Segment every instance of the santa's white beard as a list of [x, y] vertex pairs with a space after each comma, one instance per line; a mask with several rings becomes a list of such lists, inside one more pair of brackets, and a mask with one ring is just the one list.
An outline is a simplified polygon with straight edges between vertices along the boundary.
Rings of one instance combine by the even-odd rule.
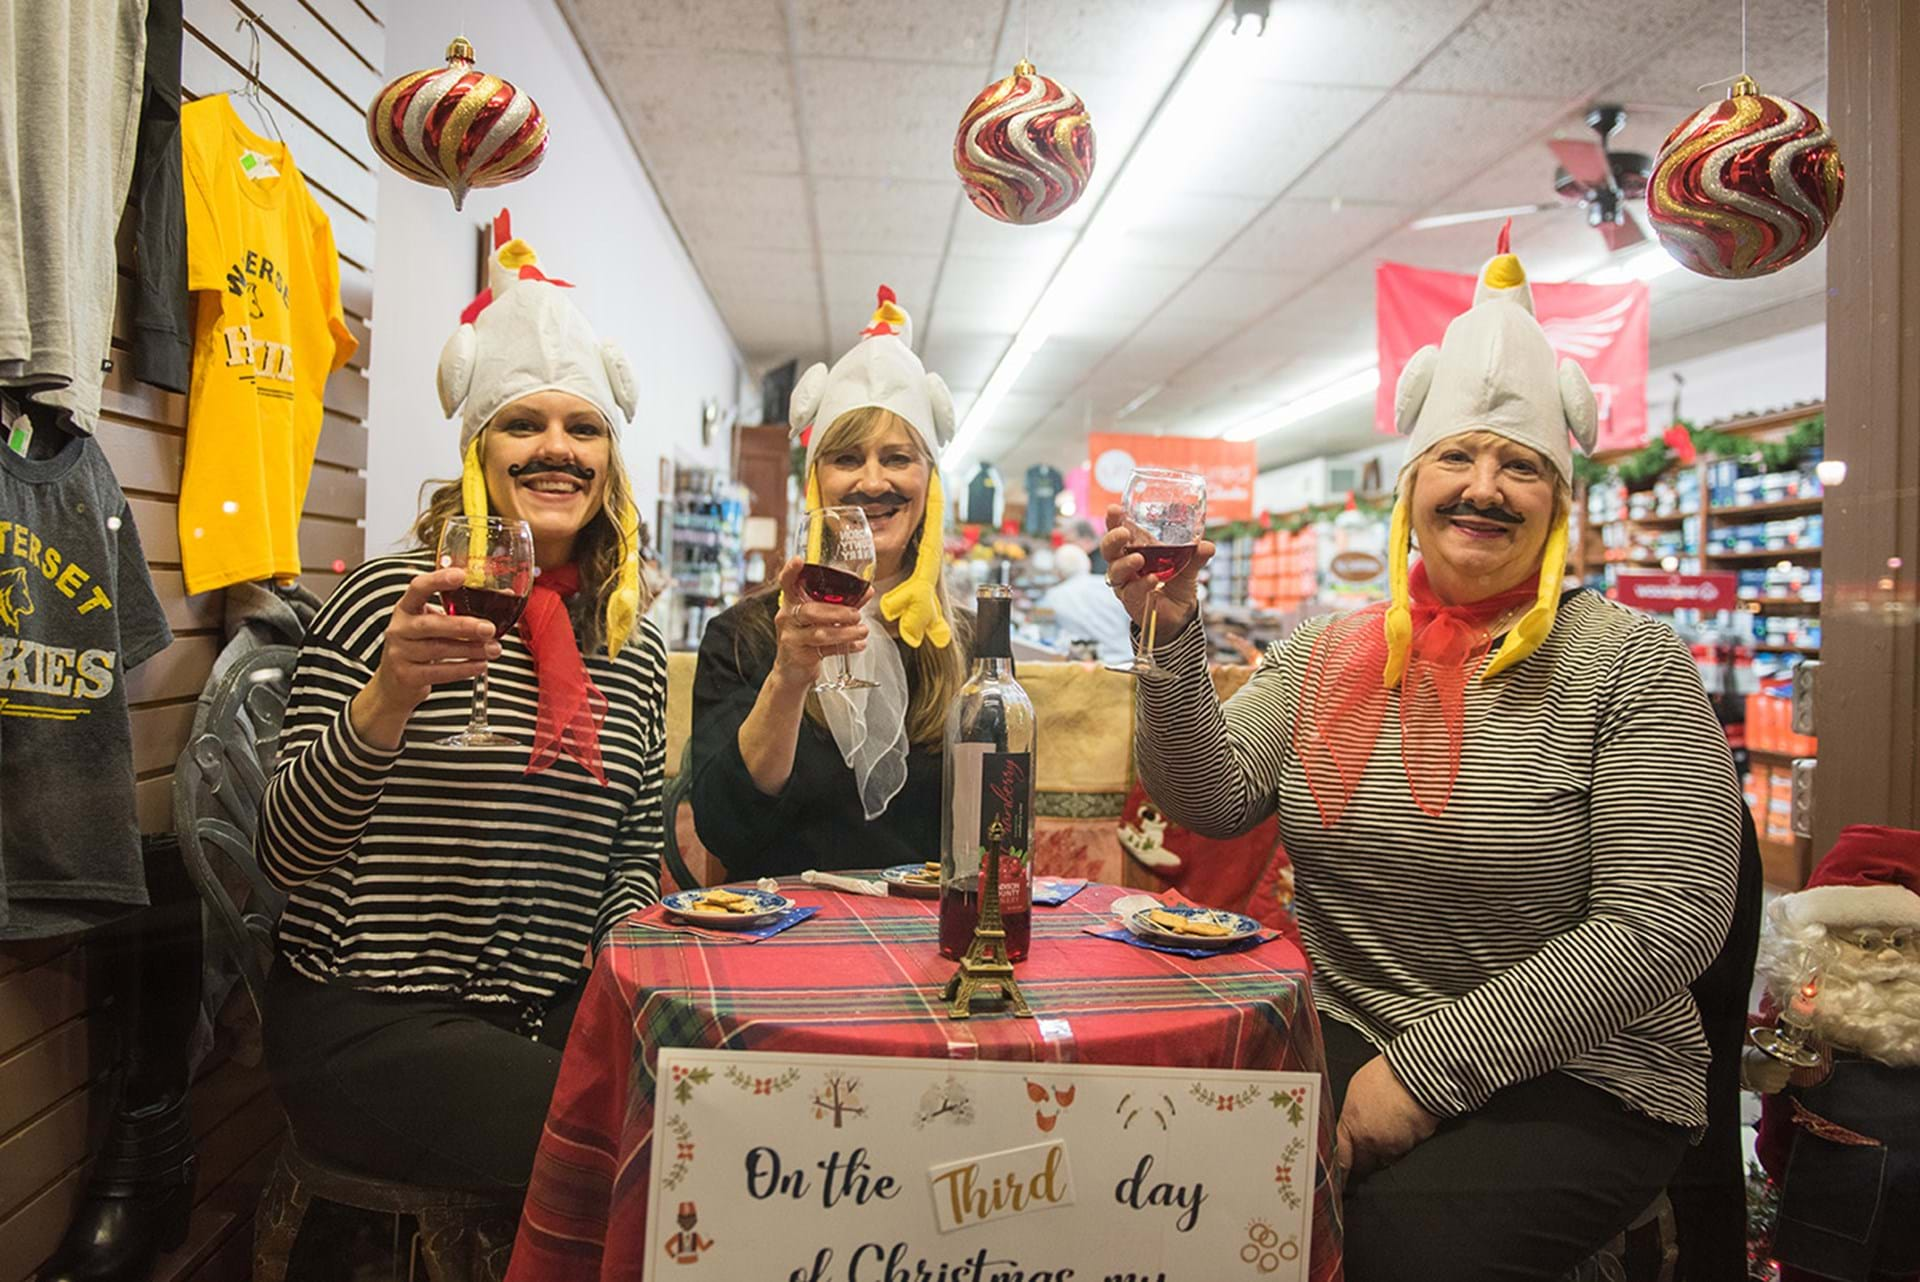
[[1823, 965], [1812, 1028], [1815, 1035], [1826, 1043], [1896, 1067], [1920, 1067], [1920, 962], [1903, 952], [1888, 959], [1840, 943], [1826, 944], [1827, 929], [1818, 925], [1793, 926], [1775, 916], [1761, 939], [1755, 970], [1767, 979], [1777, 1009], [1785, 1009], [1801, 976], [1795, 972], [1802, 956], [1820, 957]]
[[1831, 959], [1821, 978], [1813, 1026], [1815, 1034], [1828, 1043], [1893, 1066], [1920, 1067], [1920, 963], [1903, 956], [1887, 962], [1855, 951], [1855, 959]]

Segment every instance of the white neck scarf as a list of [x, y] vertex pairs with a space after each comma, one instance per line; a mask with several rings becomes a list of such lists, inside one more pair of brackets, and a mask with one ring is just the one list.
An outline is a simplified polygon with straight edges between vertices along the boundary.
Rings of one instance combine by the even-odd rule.
[[883, 591], [876, 586], [862, 612], [869, 629], [866, 649], [846, 657], [852, 675], [877, 683], [874, 688], [822, 691], [819, 696], [826, 721], [848, 766], [853, 769], [866, 820], [878, 818], [905, 784], [907, 773], [908, 734], [906, 724], [908, 696], [905, 670], [896, 640], [888, 634], [879, 606]]

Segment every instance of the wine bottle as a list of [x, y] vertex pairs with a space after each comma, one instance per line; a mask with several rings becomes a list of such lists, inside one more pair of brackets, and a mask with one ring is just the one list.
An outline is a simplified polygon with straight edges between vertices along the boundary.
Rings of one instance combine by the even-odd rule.
[[1011, 591], [1005, 584], [984, 584], [978, 588], [973, 669], [949, 712], [944, 741], [940, 923], [940, 952], [951, 959], [964, 956], [973, 939], [983, 888], [983, 854], [989, 828], [998, 819], [1006, 836], [998, 892], [1009, 959], [1022, 960], [1030, 950], [1035, 721], [1032, 703], [1014, 676], [1010, 632]]

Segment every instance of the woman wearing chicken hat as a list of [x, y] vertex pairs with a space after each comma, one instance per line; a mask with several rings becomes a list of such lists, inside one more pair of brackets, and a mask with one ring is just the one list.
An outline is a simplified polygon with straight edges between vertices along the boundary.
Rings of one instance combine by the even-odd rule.
[[[966, 675], [972, 619], [951, 607], [942, 578], [944, 505], [936, 460], [953, 429], [953, 402], [944, 381], [925, 370], [911, 348], [910, 321], [884, 285], [871, 321], [856, 344], [832, 366], [811, 366], [793, 392], [789, 417], [795, 434], [807, 431], [806, 508], [855, 504], [866, 509], [875, 536], [875, 588], [859, 608], [809, 602], [798, 592], [799, 557], [787, 563], [776, 590], [750, 596], [713, 620], [702, 639], [694, 688], [691, 797], [699, 837], [736, 878], [922, 861], [939, 851], [940, 754], [947, 711]], [[849, 653], [855, 674], [877, 683], [871, 690], [812, 692], [824, 658]]]
[[[635, 406], [634, 375], [620, 351], [597, 338], [563, 283], [545, 278], [524, 241], [508, 240], [504, 212], [496, 226], [491, 288], [471, 304], [440, 359], [439, 388], [446, 412], [459, 414], [464, 477], [435, 491], [413, 532], [419, 551], [373, 559], [349, 574], [316, 619], [303, 647], [256, 844], [266, 874], [288, 892], [265, 1014], [265, 1047], [278, 1092], [302, 1145], [361, 1171], [397, 1180], [507, 1194], [525, 1186], [590, 951], [621, 918], [657, 899], [666, 673], [663, 639], [640, 614], [639, 531], [617, 441]], [[462, 513], [522, 519], [531, 527], [538, 574], [519, 628], [497, 637], [484, 619], [441, 614], [432, 602], [462, 582], [462, 569], [435, 569], [433, 553], [446, 518]], [[473, 677], [487, 671], [491, 724], [514, 742], [505, 746], [448, 746], [440, 740], [466, 725]]]
[[[1337, 1173], [1345, 1182], [1347, 1278], [1558, 1278], [1652, 1205], [1704, 1121], [1708, 1046], [1687, 985], [1718, 951], [1732, 917], [1742, 803], [1728, 750], [1687, 649], [1666, 625], [1562, 583], [1571, 483], [1570, 433], [1592, 448], [1595, 400], [1579, 367], [1556, 359], [1532, 312], [1530, 286], [1503, 238], [1466, 311], [1409, 362], [1396, 391], [1398, 427], [1411, 435], [1391, 527], [1390, 602], [1304, 627], [1269, 652], [1246, 687], [1222, 706], [1213, 695], [1193, 577], [1212, 545], [1160, 595], [1156, 659], [1175, 679], [1139, 683], [1136, 751], [1149, 792], [1173, 820], [1212, 837], [1239, 833], [1275, 811], [1296, 872], [1298, 918], [1310, 958], [1339, 1121]], [[1104, 544], [1112, 582], [1137, 621], [1150, 600], [1118, 508]]]

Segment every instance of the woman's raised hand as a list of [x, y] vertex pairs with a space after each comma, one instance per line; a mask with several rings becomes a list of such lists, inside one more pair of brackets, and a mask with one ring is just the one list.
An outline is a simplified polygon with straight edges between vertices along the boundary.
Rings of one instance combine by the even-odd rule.
[[805, 561], [798, 557], [789, 559], [779, 579], [784, 603], [775, 615], [776, 644], [775, 673], [811, 690], [825, 656], [856, 653], [866, 648], [868, 628], [858, 606], [836, 606], [806, 600], [800, 588], [800, 575]]
[[1199, 573], [1217, 550], [1212, 542], [1201, 539], [1189, 563], [1153, 592], [1156, 580], [1145, 572], [1145, 559], [1129, 550], [1137, 544], [1136, 533], [1127, 523], [1125, 510], [1120, 504], [1110, 504], [1106, 513], [1107, 532], [1101, 540], [1101, 552], [1108, 564], [1107, 581], [1137, 626], [1145, 627], [1145, 612], [1151, 600], [1157, 613], [1158, 636], [1170, 640], [1197, 612], [1197, 586]]
[[406, 721], [437, 684], [475, 679], [501, 651], [491, 623], [482, 618], [448, 616], [434, 601], [439, 593], [457, 588], [466, 580], [464, 567], [433, 570], [415, 577], [389, 617], [378, 666], [366, 687], [353, 699], [350, 716], [355, 730], [376, 746], [391, 749], [399, 747]]

